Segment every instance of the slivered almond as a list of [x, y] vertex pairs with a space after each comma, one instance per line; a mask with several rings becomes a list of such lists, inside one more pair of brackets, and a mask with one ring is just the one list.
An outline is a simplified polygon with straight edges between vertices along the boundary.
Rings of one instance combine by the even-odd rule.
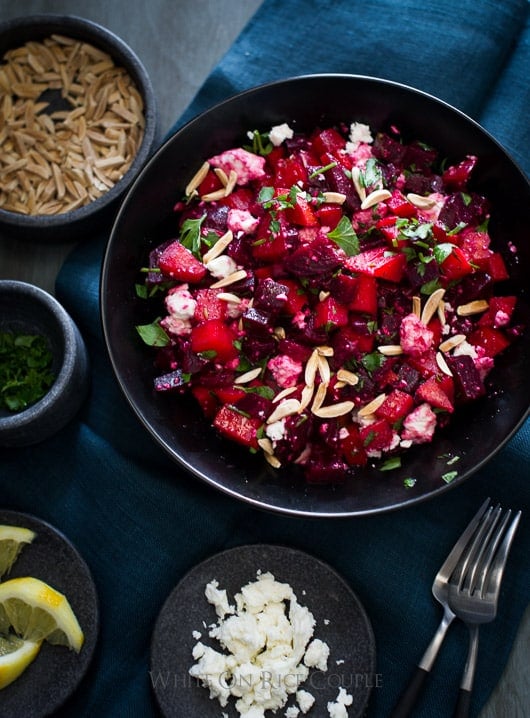
[[300, 408], [300, 402], [296, 399], [285, 399], [279, 403], [271, 414], [267, 419], [267, 424], [271, 424], [288, 416], [298, 413]]
[[333, 203], [342, 205], [346, 199], [346, 195], [342, 193], [329, 191], [327, 192], [323, 192], [322, 196], [325, 203]]
[[360, 169], [356, 166], [354, 166], [351, 171], [351, 175], [353, 184], [358, 195], [362, 202], [366, 199], [366, 191], [365, 187], [361, 184], [360, 177]]
[[338, 380], [346, 384], [351, 386], [355, 386], [359, 381], [359, 377], [354, 373], [348, 370], [344, 369], [339, 369], [336, 375]]
[[440, 301], [437, 308], [437, 315], [439, 320], [443, 327], [447, 323], [446, 319], [445, 308], [445, 303], [441, 301]]
[[489, 303], [485, 300], [475, 300], [466, 304], [460, 305], [457, 307], [456, 311], [459, 316], [470, 316], [476, 314], [482, 313], [489, 308]]
[[205, 178], [209, 170], [210, 166], [208, 162], [204, 162], [194, 175], [192, 177], [186, 186], [185, 191], [185, 195], [189, 196], [198, 188]]
[[363, 417], [368, 416], [374, 413], [384, 402], [386, 398], [386, 394], [382, 393], [376, 397], [370, 402], [361, 408], [358, 412], [358, 416]]
[[238, 176], [235, 170], [231, 170], [228, 177], [228, 181], [225, 187], [225, 196], [229, 196], [234, 189], [237, 183]]
[[355, 404], [351, 401], [344, 401], [338, 403], [321, 407], [317, 409], [313, 409], [311, 413], [320, 418], [334, 418], [345, 415], [353, 410]]
[[318, 357], [319, 357], [317, 348], [312, 353], [309, 359], [306, 364], [305, 368], [304, 377], [305, 384], [308, 386], [313, 386], [315, 381], [317, 370], [318, 372]]
[[332, 347], [325, 345], [323, 345], [316, 348], [319, 355], [325, 357], [330, 357], [334, 355], [334, 351]]
[[449, 376], [452, 376], [452, 373], [448, 366], [443, 354], [439, 351], [436, 354], [436, 361], [438, 366], [443, 373]]
[[270, 456], [273, 456], [274, 452], [272, 441], [269, 438], [265, 437], [257, 440], [258, 444], [263, 451]]
[[321, 380], [324, 384], [329, 384], [331, 377], [331, 372], [328, 361], [323, 355], [317, 354], [317, 360], [318, 372], [320, 376]]
[[424, 196], [413, 193], [408, 193], [405, 198], [412, 204], [417, 207], [421, 209], [427, 209], [431, 208], [437, 204], [435, 200], [429, 197]]
[[279, 392], [273, 399], [273, 403], [277, 403], [285, 398], [290, 395], [297, 390], [297, 386], [291, 386], [293, 387], [288, 387]]
[[225, 171], [220, 167], [214, 167], [214, 172], [225, 188], [227, 188], [226, 187], [228, 183], [228, 177]]
[[219, 280], [211, 285], [210, 286], [211, 289], [220, 288], [228, 286], [241, 280], [247, 277], [247, 272], [244, 270], [237, 270], [237, 271]]
[[427, 325], [431, 320], [435, 313], [437, 312], [439, 304], [441, 301], [445, 293], [445, 289], [439, 288], [432, 293], [427, 300], [425, 304], [420, 318], [423, 324]]
[[318, 385], [318, 386], [314, 396], [313, 402], [310, 410], [314, 413], [316, 410], [320, 409], [323, 404], [327, 392], [328, 386], [322, 383]]
[[392, 195], [388, 190], [384, 189], [377, 189], [372, 192], [362, 201], [361, 206], [361, 210], [365, 210], [370, 208], [378, 204], [383, 201], [390, 199]]
[[400, 356], [403, 352], [401, 345], [397, 345], [381, 345], [377, 347], [378, 352], [385, 356]]
[[314, 385], [305, 385], [302, 391], [300, 402], [300, 407], [298, 413], [300, 413], [306, 409], [310, 404], [314, 394]]
[[206, 264], [213, 259], [221, 255], [231, 242], [233, 239], [233, 234], [231, 230], [227, 230], [227, 232], [219, 238], [211, 248], [204, 254], [203, 259], [203, 263]]
[[225, 187], [211, 192], [201, 196], [201, 200], [207, 202], [211, 202], [220, 200], [225, 198]]
[[236, 295], [232, 293], [226, 292], [221, 292], [217, 294], [217, 298], [222, 301], [237, 304], [241, 303], [241, 298]]
[[412, 299], [412, 312], [419, 318], [421, 318], [421, 299], [419, 296], [415, 295]]
[[446, 353], [466, 341], [466, 335], [462, 334], [454, 335], [441, 343], [439, 346], [439, 350], [444, 353]]
[[249, 382], [258, 377], [262, 371], [262, 367], [257, 367], [250, 370], [238, 376], [234, 381], [235, 384], [244, 384]]
[[281, 463], [277, 457], [266, 452], [264, 452], [264, 455], [265, 459], [272, 467], [277, 469], [281, 467]]

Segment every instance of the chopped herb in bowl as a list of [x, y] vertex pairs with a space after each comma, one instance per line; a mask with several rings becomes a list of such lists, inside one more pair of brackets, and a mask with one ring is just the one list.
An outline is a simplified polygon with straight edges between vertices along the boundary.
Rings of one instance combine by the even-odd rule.
[[53, 384], [55, 377], [51, 369], [52, 357], [46, 338], [40, 335], [19, 334], [11, 332], [0, 332], [0, 408], [13, 412], [18, 412], [22, 411], [42, 398]]

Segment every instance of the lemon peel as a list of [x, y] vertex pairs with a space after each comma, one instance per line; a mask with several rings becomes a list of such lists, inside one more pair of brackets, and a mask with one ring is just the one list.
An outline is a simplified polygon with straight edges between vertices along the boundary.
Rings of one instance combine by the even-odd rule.
[[9, 572], [24, 546], [32, 542], [36, 535], [34, 531], [22, 527], [6, 525], [0, 525], [0, 578]]
[[41, 642], [26, 641], [11, 635], [6, 637], [0, 637], [0, 690], [6, 687], [18, 678], [34, 660], [38, 654], [41, 646]]
[[64, 645], [78, 653], [84, 643], [84, 634], [66, 596], [39, 579], [32, 577], [24, 577], [11, 579], [0, 584], [0, 634], [12, 630], [24, 640], [36, 642], [44, 640], [57, 645]]

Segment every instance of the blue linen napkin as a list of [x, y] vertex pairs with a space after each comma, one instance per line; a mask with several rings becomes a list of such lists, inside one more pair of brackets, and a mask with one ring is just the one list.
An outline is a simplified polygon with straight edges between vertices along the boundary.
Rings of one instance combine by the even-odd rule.
[[[186, 571], [203, 559], [227, 547], [256, 542], [282, 543], [307, 551], [331, 564], [346, 578], [366, 608], [376, 635], [378, 687], [373, 690], [367, 716], [374, 718], [386, 717], [442, 616], [430, 593], [431, 581], [451, 546], [486, 495], [514, 508], [529, 509], [530, 420], [486, 467], [463, 485], [430, 502], [382, 516], [333, 520], [296, 519], [254, 510], [212, 490], [171, 463], [141, 427], [121, 395], [105, 353], [99, 321], [98, 285], [101, 261], [107, 237], [106, 233], [74, 250], [57, 278], [57, 295], [76, 320], [87, 343], [92, 363], [92, 391], [78, 418], [52, 438], [30, 450], [0, 449], [0, 494], [3, 507], [34, 513], [58, 527], [72, 539], [92, 569], [100, 596], [102, 620], [100, 642], [88, 677], [58, 716], [110, 718], [157, 716], [149, 674], [150, 638], [157, 615], [167, 595]], [[213, 72], [175, 128], [215, 102], [244, 88], [286, 76], [324, 71], [375, 75], [409, 84], [437, 95], [486, 123], [529, 173], [530, 165], [527, 118], [529, 103], [527, 84], [530, 32], [524, 21], [530, 16], [527, 0], [448, 0], [381, 0], [373, 2], [267, 0]], [[530, 595], [530, 523], [524, 515], [505, 575], [498, 619], [483, 629], [471, 716], [476, 716], [499, 679]], [[417, 715], [440, 718], [451, 715], [468, 641], [462, 625], [451, 628]]]

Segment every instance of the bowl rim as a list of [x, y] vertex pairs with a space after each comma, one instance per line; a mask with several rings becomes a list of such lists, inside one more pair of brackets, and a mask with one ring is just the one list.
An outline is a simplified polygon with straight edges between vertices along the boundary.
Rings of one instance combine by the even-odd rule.
[[69, 31], [81, 38], [86, 33], [85, 40], [112, 56], [113, 60], [127, 71], [143, 98], [145, 123], [142, 141], [131, 164], [125, 174], [105, 193], [88, 204], [67, 212], [50, 215], [26, 215], [0, 209], [0, 223], [20, 229], [32, 229], [40, 227], [50, 229], [81, 221], [108, 207], [127, 190], [149, 156], [157, 135], [157, 103], [153, 85], [144, 65], [134, 50], [122, 39], [111, 30], [92, 20], [74, 14], [44, 13], [11, 18], [0, 22], [0, 36], [19, 29], [37, 27], [39, 37], [46, 37], [44, 28], [48, 26], [64, 26], [65, 34]]
[[459, 117], [488, 139], [515, 169], [530, 190], [530, 179], [502, 144], [478, 122], [458, 108], [430, 93], [404, 83], [375, 76], [346, 73], [312, 73], [302, 75], [290, 76], [270, 81], [242, 90], [227, 97], [199, 112], [174, 130], [158, 148], [135, 179], [124, 198], [114, 220], [104, 254], [100, 276], [100, 313], [106, 350], [116, 379], [124, 396], [137, 418], [150, 435], [176, 463], [194, 476], [222, 493], [253, 507], [281, 515], [306, 518], [346, 518], [377, 515], [407, 508], [429, 500], [457, 487], [491, 461], [516, 434], [530, 415], [530, 404], [498, 444], [471, 468], [462, 473], [451, 483], [440, 482], [440, 486], [420, 495], [413, 495], [383, 507], [376, 507], [335, 511], [319, 511], [275, 505], [269, 501], [253, 497], [221, 483], [196, 467], [183, 453], [169, 444], [151, 425], [148, 418], [130, 397], [125, 379], [118, 367], [107, 322], [105, 300], [107, 289], [110, 252], [114, 238], [131, 199], [144, 176], [171, 144], [194, 123], [226, 106], [252, 93], [291, 83], [317, 80], [340, 79], [376, 83], [410, 92], [441, 106]]
[[75, 372], [75, 361], [79, 346], [79, 336], [77, 328], [69, 314], [56, 298], [38, 286], [18, 280], [0, 280], [0, 295], [18, 297], [23, 297], [42, 306], [52, 319], [59, 331], [64, 347], [60, 368], [51, 387], [43, 397], [23, 410], [15, 413], [0, 417], [0, 433], [31, 425], [34, 422], [46, 416], [52, 406], [56, 405], [61, 399]]

